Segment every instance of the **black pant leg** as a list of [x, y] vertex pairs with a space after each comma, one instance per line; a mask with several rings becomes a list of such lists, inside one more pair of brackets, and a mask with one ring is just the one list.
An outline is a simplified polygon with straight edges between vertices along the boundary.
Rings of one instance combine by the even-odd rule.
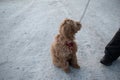
[[120, 28], [116, 34], [115, 34], [113, 38], [108, 44], [105, 48], [105, 54], [109, 56], [112, 60], [116, 60], [120, 55]]

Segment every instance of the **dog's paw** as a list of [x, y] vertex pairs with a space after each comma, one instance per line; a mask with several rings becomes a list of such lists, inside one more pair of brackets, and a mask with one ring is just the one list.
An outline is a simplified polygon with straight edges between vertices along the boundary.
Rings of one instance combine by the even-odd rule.
[[66, 68], [65, 67], [64, 72], [69, 73], [70, 71], [70, 69], [69, 68]]

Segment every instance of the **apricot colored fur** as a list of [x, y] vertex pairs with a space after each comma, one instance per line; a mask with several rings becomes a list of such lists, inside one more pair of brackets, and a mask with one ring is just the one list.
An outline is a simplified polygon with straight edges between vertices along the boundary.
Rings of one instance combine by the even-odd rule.
[[[62, 23], [59, 30], [59, 34], [57, 34], [56, 38], [55, 36], [55, 41], [52, 43], [51, 48], [51, 52], [53, 64], [58, 67], [62, 68], [65, 72], [69, 72], [69, 65], [70, 65], [75, 68], [80, 68], [80, 67], [77, 62], [76, 51], [77, 53], [77, 45], [75, 41], [74, 42], [75, 38], [75, 34], [81, 29], [81, 24], [79, 22], [71, 20], [72, 19], [65, 19]], [[68, 44], [70, 43], [73, 45], [71, 46], [70, 47], [65, 44], [68, 43]], [[72, 47], [72, 49], [69, 48]]]

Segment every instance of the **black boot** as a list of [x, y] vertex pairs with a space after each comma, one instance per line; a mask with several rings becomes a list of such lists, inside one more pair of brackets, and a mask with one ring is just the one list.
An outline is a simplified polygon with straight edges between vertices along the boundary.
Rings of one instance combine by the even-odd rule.
[[100, 60], [100, 64], [101, 63], [105, 65], [108, 66], [112, 65], [113, 60], [107, 55], [103, 55], [105, 56]]
[[112, 65], [112, 62], [116, 60], [116, 58], [117, 60], [120, 55], [120, 29], [119, 29], [116, 34], [115, 34], [113, 38], [108, 44], [105, 48], [105, 54], [103, 58], [102, 58], [100, 62], [105, 65], [108, 66]]

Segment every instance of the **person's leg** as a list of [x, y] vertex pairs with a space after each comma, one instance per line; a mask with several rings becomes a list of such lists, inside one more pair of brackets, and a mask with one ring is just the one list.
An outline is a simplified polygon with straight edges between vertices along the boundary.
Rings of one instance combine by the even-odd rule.
[[105, 54], [103, 58], [102, 58], [100, 62], [103, 64], [108, 66], [112, 64], [112, 62], [116, 60], [120, 55], [120, 28], [113, 38], [105, 48]]

